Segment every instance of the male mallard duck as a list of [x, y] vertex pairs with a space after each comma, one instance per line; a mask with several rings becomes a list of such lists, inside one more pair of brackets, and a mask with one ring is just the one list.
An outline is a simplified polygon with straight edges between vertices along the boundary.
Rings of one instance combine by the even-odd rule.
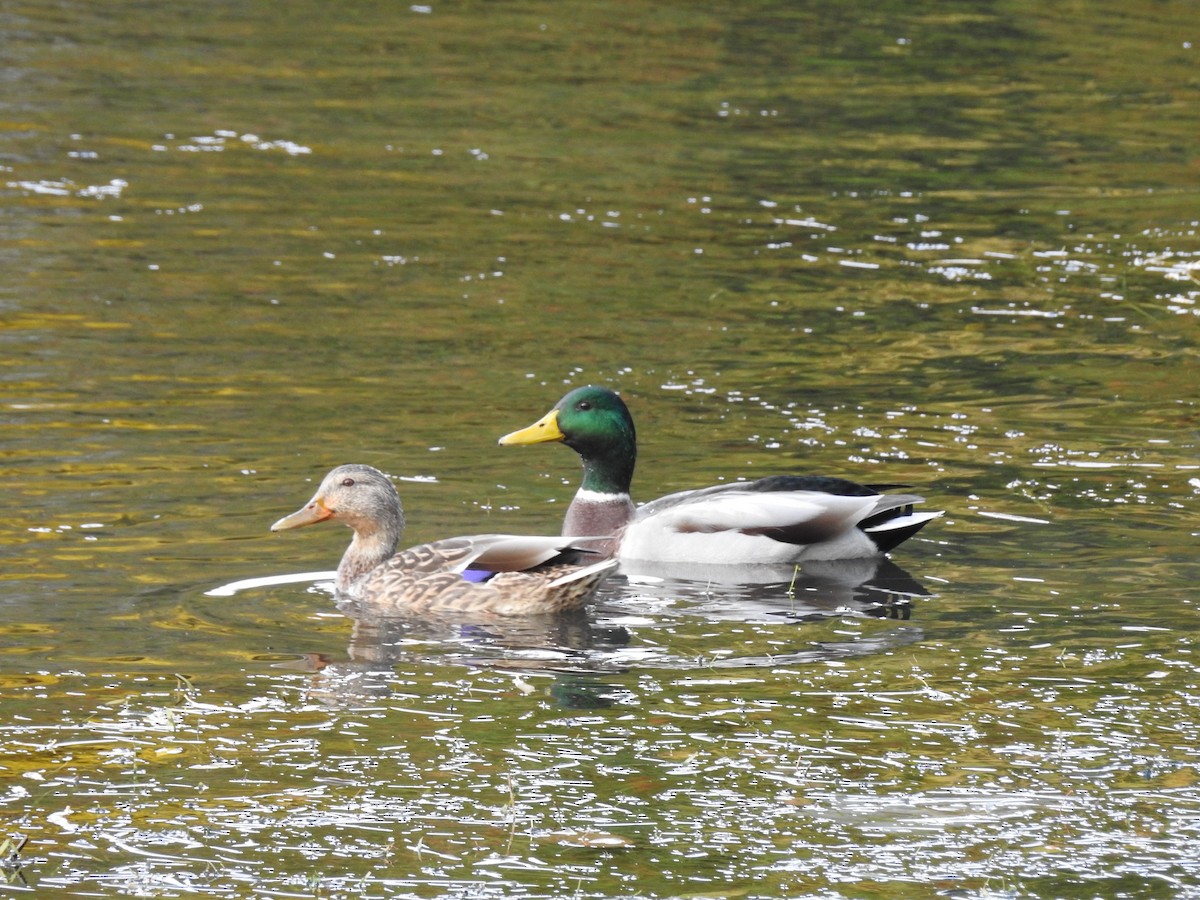
[[400, 499], [390, 479], [372, 466], [342, 465], [327, 474], [311, 500], [299, 510], [273, 523], [271, 531], [292, 529], [327, 520], [338, 520], [354, 530], [353, 538], [337, 569], [336, 592], [369, 605], [376, 612], [470, 612], [511, 615], [561, 612], [581, 608], [617, 563], [608, 559], [588, 565], [574, 564], [582, 555], [596, 556], [572, 547], [572, 539], [494, 534], [449, 538], [395, 552], [406, 523]]
[[499, 438], [502, 446], [560, 441], [582, 456], [584, 479], [565, 516], [564, 533], [618, 535], [602, 549], [622, 559], [670, 563], [768, 565], [876, 556], [888, 552], [942, 512], [914, 513], [912, 507], [924, 498], [910, 494], [883, 494], [880, 489], [833, 477], [779, 475], [670, 494], [636, 508], [629, 497], [636, 456], [635, 428], [626, 404], [611, 390], [588, 385], [568, 392], [546, 415], [532, 425]]

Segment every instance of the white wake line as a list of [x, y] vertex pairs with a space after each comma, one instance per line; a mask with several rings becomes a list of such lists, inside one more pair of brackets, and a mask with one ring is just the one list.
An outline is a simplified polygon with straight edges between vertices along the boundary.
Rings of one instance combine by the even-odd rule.
[[261, 577], [236, 581], [210, 590], [205, 592], [205, 596], [223, 597], [232, 596], [240, 591], [255, 588], [305, 582], [331, 581], [336, 579], [336, 571], [322, 571]]
[[1035, 524], [1051, 524], [1050, 520], [1041, 519], [997, 512], [981, 511], [977, 511], [977, 515], [983, 517], [1015, 522]]

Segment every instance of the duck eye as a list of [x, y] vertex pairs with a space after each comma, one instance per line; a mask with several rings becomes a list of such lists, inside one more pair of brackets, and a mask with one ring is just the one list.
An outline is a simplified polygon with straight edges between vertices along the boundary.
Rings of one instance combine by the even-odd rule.
[[589, 401], [581, 401], [577, 404], [576, 409], [580, 411], [586, 411], [592, 409], [592, 405]]
[[342, 481], [342, 486], [347, 487], [351, 487], [355, 485], [355, 479], [348, 477]]

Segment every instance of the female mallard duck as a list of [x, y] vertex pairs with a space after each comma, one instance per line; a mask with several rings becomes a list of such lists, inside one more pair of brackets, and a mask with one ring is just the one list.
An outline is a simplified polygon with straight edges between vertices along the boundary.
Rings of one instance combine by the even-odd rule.
[[354, 536], [337, 569], [336, 589], [339, 594], [360, 601], [378, 613], [423, 613], [456, 611], [508, 615], [566, 612], [582, 607], [616, 564], [610, 559], [588, 565], [575, 564], [578, 559], [596, 554], [574, 548], [572, 539], [494, 534], [449, 538], [395, 552], [406, 523], [395, 485], [381, 471], [366, 465], [342, 465], [329, 472], [307, 505], [271, 525], [274, 532], [336, 519], [353, 529]]
[[875, 556], [888, 552], [942, 512], [914, 513], [912, 507], [924, 498], [910, 494], [882, 494], [880, 489], [833, 477], [781, 475], [670, 494], [636, 508], [629, 497], [636, 456], [635, 428], [626, 404], [611, 390], [588, 385], [569, 392], [546, 415], [532, 425], [499, 438], [504, 446], [560, 441], [582, 456], [584, 479], [565, 516], [564, 534], [616, 534], [603, 550], [622, 559], [668, 563], [764, 565], [790, 564], [808, 560], [835, 560]]

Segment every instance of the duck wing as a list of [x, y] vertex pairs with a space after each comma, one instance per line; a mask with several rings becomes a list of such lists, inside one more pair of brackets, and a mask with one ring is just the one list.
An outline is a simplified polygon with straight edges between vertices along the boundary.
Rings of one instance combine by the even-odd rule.
[[882, 494], [878, 490], [901, 485], [863, 485], [835, 477], [779, 475], [748, 482], [736, 482], [666, 495], [638, 508], [636, 522], [652, 518], [660, 527], [683, 533], [714, 533], [724, 531], [763, 536], [786, 544], [809, 545], [833, 540], [856, 526], [867, 534], [883, 553], [909, 538], [940, 513], [914, 513], [913, 506], [925, 501], [919, 494]]
[[377, 568], [408, 572], [415, 576], [445, 573], [459, 575], [468, 568], [492, 572], [517, 572], [529, 570], [553, 562], [566, 562], [586, 558], [588, 551], [574, 544], [589, 539], [557, 536], [535, 536], [496, 534], [485, 534], [444, 539], [409, 548], [399, 552]]
[[786, 543], [807, 545], [833, 539], [869, 516], [875, 508], [878, 495], [855, 496], [837, 495], [814, 491], [767, 492], [739, 490], [736, 485], [728, 485], [719, 490], [705, 489], [669, 495], [639, 509], [637, 519], [653, 517], [660, 526], [680, 533], [711, 533], [730, 531], [763, 536]]

